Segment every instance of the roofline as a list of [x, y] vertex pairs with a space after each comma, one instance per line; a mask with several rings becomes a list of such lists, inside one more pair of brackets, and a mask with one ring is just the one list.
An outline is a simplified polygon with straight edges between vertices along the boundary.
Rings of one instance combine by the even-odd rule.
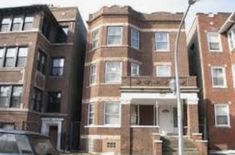
[[219, 33], [222, 33], [227, 31], [231, 26], [231, 25], [235, 23], [235, 12], [231, 13], [231, 14], [227, 19], [224, 24], [223, 24], [219, 30]]

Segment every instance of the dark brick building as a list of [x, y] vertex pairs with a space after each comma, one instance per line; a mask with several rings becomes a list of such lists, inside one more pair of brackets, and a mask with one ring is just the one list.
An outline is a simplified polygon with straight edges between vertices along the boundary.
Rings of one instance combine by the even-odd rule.
[[20, 7], [4, 8], [0, 9], [0, 127], [7, 129], [11, 128], [36, 131], [51, 136], [53, 142], [59, 150], [65, 147], [69, 142], [78, 144], [72, 137], [79, 139], [76, 121], [79, 121], [79, 101], [81, 98], [83, 65], [86, 37], [86, 30], [79, 13], [76, 7], [49, 7], [45, 5], [33, 5]]
[[208, 139], [209, 144], [208, 145], [210, 153], [215, 154], [235, 154], [235, 143], [234, 139], [235, 129], [235, 90], [234, 92], [235, 84], [235, 59], [234, 55], [235, 43], [235, 26], [234, 28], [235, 17], [234, 13], [226, 13], [210, 14], [198, 13], [195, 19], [188, 36], [188, 47], [190, 63], [190, 74], [198, 77], [198, 85], [200, 89], [199, 97], [200, 99], [199, 105], [201, 130], [204, 134], [205, 139]]
[[[104, 7], [95, 13], [90, 15], [88, 22], [88, 36], [84, 73], [83, 99], [82, 102], [82, 114], [81, 149], [91, 152], [111, 152], [115, 154], [129, 155], [133, 154], [149, 155], [156, 154], [161, 155], [164, 150], [164, 142], [161, 138], [168, 138], [177, 134], [177, 123], [176, 96], [170, 89], [169, 85], [170, 81], [174, 76], [174, 43], [179, 24], [182, 18], [183, 14], [179, 13], [158, 12], [150, 14], [140, 13], [127, 6], [122, 7], [118, 6], [112, 6], [110, 7]], [[199, 132], [198, 117], [198, 89], [196, 83], [196, 76], [189, 76], [188, 57], [185, 30], [184, 28], [180, 42], [180, 48], [179, 52], [180, 62], [180, 78], [182, 102], [184, 106], [184, 129], [185, 141], [190, 141], [196, 154], [207, 154], [207, 141], [203, 141]]]

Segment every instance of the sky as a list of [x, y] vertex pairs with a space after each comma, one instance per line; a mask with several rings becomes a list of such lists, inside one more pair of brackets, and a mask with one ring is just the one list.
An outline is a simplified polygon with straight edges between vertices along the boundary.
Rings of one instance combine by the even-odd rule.
[[[123, 5], [128, 5], [130, 6], [137, 11], [148, 13], [160, 11], [179, 12], [184, 12], [186, 9], [188, 4], [188, 0], [45, 0], [47, 1], [41, 0], [0, 0], [0, 7], [9, 7], [25, 5], [38, 4], [52, 4], [55, 6], [77, 6], [83, 18], [84, 22], [86, 22], [90, 13], [94, 13], [95, 12], [99, 9], [104, 6], [118, 5], [125, 6]], [[186, 29], [189, 29], [190, 25], [191, 25], [193, 20], [195, 17], [195, 13], [198, 12], [210, 13], [210, 12], [214, 13], [219, 12], [234, 12], [235, 10], [235, 0], [200, 0], [192, 6], [188, 15], [186, 19]]]

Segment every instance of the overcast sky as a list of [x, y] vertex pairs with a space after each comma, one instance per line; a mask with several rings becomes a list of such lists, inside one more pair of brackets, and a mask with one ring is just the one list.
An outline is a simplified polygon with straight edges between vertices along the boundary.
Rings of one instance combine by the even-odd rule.
[[[0, 0], [0, 7], [8, 7], [24, 5], [39, 4], [52, 4], [56, 6], [77, 6], [79, 9], [82, 16], [85, 22], [88, 18], [88, 14], [96, 11], [99, 9], [103, 6], [107, 5], [108, 6], [114, 5], [114, 4], [123, 6], [124, 5], [129, 5], [134, 9], [141, 12], [148, 13], [160, 11], [180, 12], [184, 12], [187, 6], [187, 4], [188, 0]], [[189, 26], [193, 20], [196, 12], [203, 12], [207, 13], [211, 12], [215, 13], [216, 12], [234, 12], [235, 10], [235, 0], [200, 0], [194, 5], [193, 5], [187, 18], [187, 23], [186, 27], [189, 28]]]

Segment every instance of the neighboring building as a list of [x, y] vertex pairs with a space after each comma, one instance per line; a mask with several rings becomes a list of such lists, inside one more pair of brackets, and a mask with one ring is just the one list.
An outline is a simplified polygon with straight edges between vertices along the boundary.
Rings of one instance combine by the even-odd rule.
[[[88, 22], [88, 39], [84, 72], [84, 81], [82, 107], [82, 114], [81, 149], [91, 152], [113, 152], [124, 155], [139, 154], [149, 155], [156, 154], [161, 154], [165, 151], [173, 151], [171, 150], [166, 150], [164, 139], [175, 139], [170, 136], [176, 137], [177, 131], [177, 112], [176, 97], [169, 87], [170, 81], [174, 76], [174, 47], [175, 39], [179, 24], [183, 16], [183, 13], [178, 13], [158, 12], [150, 14], [139, 13], [127, 6], [122, 7], [118, 6], [104, 7], [95, 13], [90, 15]], [[206, 141], [202, 141], [198, 123], [198, 89], [196, 83], [196, 76], [189, 76], [188, 63], [188, 55], [187, 51], [185, 29], [183, 29], [179, 47], [181, 95], [184, 111], [184, 127], [185, 141], [193, 143], [192, 145], [185, 145], [185, 149], [190, 146], [198, 146], [189, 151], [196, 154], [207, 154], [207, 145]]]
[[0, 101], [0, 127], [7, 129], [13, 128], [41, 132], [52, 137], [52, 140], [59, 150], [64, 149], [67, 144], [77, 143], [73, 137], [78, 138], [78, 129], [79, 123], [75, 123], [79, 118], [79, 101], [81, 94], [83, 70], [82, 69], [85, 50], [86, 32], [83, 22], [76, 7], [68, 7], [64, 8], [56, 7], [49, 7], [45, 5], [33, 5], [20, 7], [4, 8], [0, 8]]
[[235, 89], [234, 91], [235, 83], [235, 59], [234, 55], [235, 47], [235, 14], [228, 13], [208, 14], [198, 13], [188, 36], [188, 47], [190, 63], [190, 69], [191, 75], [198, 76], [198, 85], [201, 90], [199, 94], [200, 98], [200, 119], [201, 129], [204, 133], [204, 137], [209, 140], [208, 148], [210, 153], [227, 154], [235, 154], [235, 142], [233, 136], [235, 133], [235, 118], [233, 117], [235, 114]]

